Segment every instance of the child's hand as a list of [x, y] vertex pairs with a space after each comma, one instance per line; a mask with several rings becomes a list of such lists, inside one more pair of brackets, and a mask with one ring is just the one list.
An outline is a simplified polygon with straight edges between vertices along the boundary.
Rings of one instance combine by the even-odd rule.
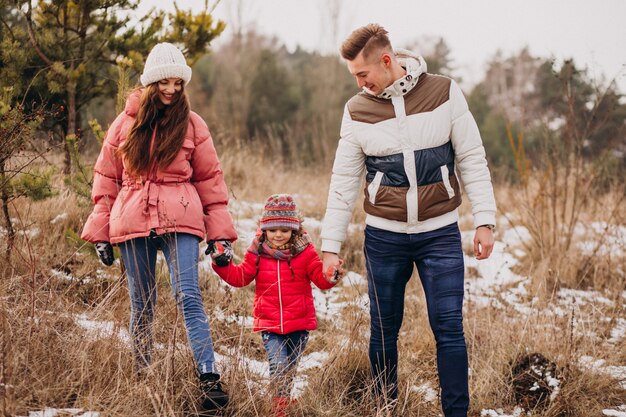
[[343, 278], [344, 272], [342, 267], [343, 261], [342, 259], [339, 259], [339, 263], [337, 265], [328, 267], [324, 274], [326, 279], [331, 283], [335, 284], [337, 283]]
[[210, 255], [217, 266], [226, 266], [232, 261], [233, 257], [233, 250], [230, 241], [224, 240], [220, 240], [216, 241], [210, 240], [208, 244], [205, 254]]

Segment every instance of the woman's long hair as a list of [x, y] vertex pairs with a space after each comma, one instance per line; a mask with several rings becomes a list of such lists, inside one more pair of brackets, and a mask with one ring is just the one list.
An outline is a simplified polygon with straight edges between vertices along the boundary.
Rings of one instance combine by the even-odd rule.
[[[138, 113], [125, 142], [119, 150], [126, 162], [126, 168], [131, 174], [139, 176], [156, 166], [163, 170], [172, 163], [182, 147], [188, 126], [190, 110], [190, 105], [183, 85], [180, 91], [173, 96], [171, 104], [165, 105], [160, 101], [158, 83], [152, 83], [142, 91]], [[154, 149], [150, 150], [152, 134], [157, 129], [158, 140], [155, 141]]]

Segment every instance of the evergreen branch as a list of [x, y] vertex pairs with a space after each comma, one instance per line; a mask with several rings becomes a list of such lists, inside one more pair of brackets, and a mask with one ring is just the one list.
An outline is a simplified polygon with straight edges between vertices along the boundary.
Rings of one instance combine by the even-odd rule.
[[27, 24], [27, 31], [32, 44], [37, 54], [48, 66], [52, 66], [53, 62], [44, 54], [39, 45], [35, 36], [33, 27], [32, 16], [32, 6], [30, 1], [28, 1], [28, 10], [24, 14]]

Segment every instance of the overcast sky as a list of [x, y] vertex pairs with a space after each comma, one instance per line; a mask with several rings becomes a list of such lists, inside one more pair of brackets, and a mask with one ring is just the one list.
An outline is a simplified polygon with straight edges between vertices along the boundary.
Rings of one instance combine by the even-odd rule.
[[[443, 37], [451, 49], [455, 74], [463, 77], [465, 86], [469, 86], [483, 76], [486, 61], [500, 49], [506, 54], [518, 51], [527, 45], [533, 55], [560, 59], [573, 57], [578, 64], [587, 66], [592, 76], [598, 79], [617, 77], [621, 92], [626, 92], [626, 0], [371, 0], [222, 0], [215, 9], [214, 15], [230, 24], [224, 37], [229, 36], [234, 27], [254, 28], [259, 32], [276, 36], [292, 50], [297, 44], [309, 50], [336, 52], [340, 43], [353, 29], [371, 22], [380, 23], [388, 30], [393, 44], [402, 47], [423, 36]], [[185, 9], [201, 9], [204, 4], [204, 0], [177, 0], [179, 7]], [[151, 6], [172, 8], [169, 1], [143, 0], [140, 11], [146, 11]], [[333, 9], [338, 17], [334, 25], [331, 17]]]

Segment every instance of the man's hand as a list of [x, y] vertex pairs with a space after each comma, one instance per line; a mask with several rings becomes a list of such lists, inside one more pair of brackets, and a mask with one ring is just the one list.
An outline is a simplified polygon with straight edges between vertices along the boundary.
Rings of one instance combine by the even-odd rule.
[[114, 258], [112, 245], [108, 242], [96, 242], [95, 247], [96, 251], [102, 263], [106, 266], [110, 266], [114, 263]]
[[339, 264], [336, 266], [329, 266], [324, 272], [325, 277], [330, 283], [337, 284], [343, 277], [344, 272], [342, 266], [343, 260], [339, 259]]
[[336, 268], [339, 276], [343, 275], [343, 270], [341, 266], [344, 261], [340, 260], [337, 254], [330, 252], [323, 252], [322, 260], [323, 262], [323, 271], [326, 273], [329, 269], [332, 270]]
[[494, 242], [493, 231], [487, 227], [481, 226], [476, 229], [474, 240], [474, 254], [477, 260], [482, 260], [488, 258], [492, 252], [494, 246]]
[[232, 261], [233, 257], [233, 251], [232, 246], [230, 241], [226, 240], [219, 240], [215, 241], [211, 240], [208, 244], [205, 254], [210, 255], [217, 266], [226, 266]]

